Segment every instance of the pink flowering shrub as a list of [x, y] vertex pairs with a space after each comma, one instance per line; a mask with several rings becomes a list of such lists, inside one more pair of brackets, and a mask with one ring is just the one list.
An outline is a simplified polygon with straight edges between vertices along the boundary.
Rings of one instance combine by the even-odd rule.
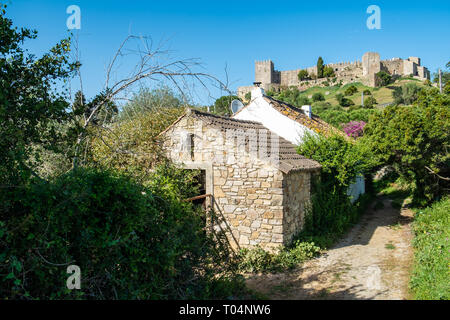
[[361, 137], [363, 135], [363, 131], [364, 127], [366, 124], [366, 122], [362, 121], [350, 121], [342, 126], [344, 132], [349, 136], [355, 138]]

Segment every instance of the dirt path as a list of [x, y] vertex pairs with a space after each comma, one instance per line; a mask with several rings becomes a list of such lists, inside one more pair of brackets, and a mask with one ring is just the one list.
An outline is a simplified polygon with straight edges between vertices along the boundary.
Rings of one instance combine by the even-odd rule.
[[252, 275], [246, 280], [249, 288], [262, 293], [271, 299], [408, 299], [408, 283], [412, 256], [410, 223], [412, 219], [412, 211], [406, 208], [398, 209], [393, 208], [391, 200], [380, 198], [385, 207], [377, 210], [373, 209], [375, 201], [361, 218], [360, 223], [353, 228], [337, 245], [318, 258], [307, 262], [295, 270], [285, 273], [261, 275]]

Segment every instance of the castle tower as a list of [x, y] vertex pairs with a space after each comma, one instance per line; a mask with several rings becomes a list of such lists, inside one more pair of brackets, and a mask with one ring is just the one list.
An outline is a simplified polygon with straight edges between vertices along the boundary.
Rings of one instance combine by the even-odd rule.
[[408, 60], [414, 63], [418, 66], [422, 65], [421, 64], [420, 58], [418, 57], [409, 57]]
[[381, 70], [380, 56], [378, 53], [374, 52], [368, 52], [363, 55], [362, 59], [363, 71], [363, 76], [366, 76], [377, 73]]
[[363, 76], [366, 77], [368, 85], [374, 87], [376, 86], [376, 79], [375, 74], [381, 71], [381, 64], [380, 57], [379, 53], [373, 52], [368, 52], [364, 54], [362, 58]]
[[273, 83], [274, 65], [272, 61], [271, 60], [267, 60], [265, 61], [255, 61], [255, 82], [260, 82], [264, 85], [265, 84], [269, 84]]

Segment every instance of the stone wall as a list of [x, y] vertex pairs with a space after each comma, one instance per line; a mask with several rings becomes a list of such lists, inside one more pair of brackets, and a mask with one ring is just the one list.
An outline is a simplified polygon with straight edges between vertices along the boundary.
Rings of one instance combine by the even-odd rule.
[[255, 64], [255, 82], [268, 83], [274, 83], [273, 79], [274, 65], [272, 61], [271, 60], [268, 60], [264, 61], [256, 61]]
[[[344, 84], [352, 82], [360, 81], [367, 85], [374, 87], [376, 80], [375, 74], [382, 70], [387, 72], [392, 75], [401, 75], [406, 76], [413, 75], [421, 80], [430, 79], [430, 73], [427, 68], [420, 66], [421, 60], [417, 57], [410, 57], [406, 60], [398, 58], [381, 61], [379, 53], [373, 52], [368, 52], [363, 55], [362, 61], [332, 63], [326, 64], [334, 69], [338, 83], [340, 80]], [[261, 82], [263, 87], [267, 90], [269, 84], [275, 84], [284, 87], [296, 86], [302, 90], [311, 86], [313, 83], [300, 82], [298, 79], [298, 73], [301, 69], [282, 71], [278, 71], [274, 69], [274, 63], [270, 60], [265, 61], [259, 61], [255, 62], [255, 81]], [[317, 67], [314, 66], [305, 68], [310, 75], [317, 75]], [[239, 88], [238, 90], [245, 95], [244, 91]]]
[[[224, 131], [204, 124], [200, 119], [186, 116], [166, 131], [164, 146], [169, 157], [176, 163], [182, 163], [188, 168], [199, 168], [206, 171], [206, 191], [214, 195], [214, 208], [218, 215], [224, 219], [221, 225], [215, 227], [226, 231], [227, 236], [232, 247], [237, 248], [249, 247], [258, 245], [267, 250], [273, 250], [280, 245], [289, 243], [294, 233], [299, 232], [302, 224], [304, 204], [309, 198], [309, 172], [301, 172], [285, 175], [275, 166], [252, 156], [233, 139], [229, 141]], [[185, 142], [189, 141], [193, 134], [193, 145], [183, 146]], [[230, 161], [229, 154], [234, 154]]]
[[285, 213], [283, 219], [283, 225], [285, 225], [284, 234], [284, 241], [287, 243], [291, 242], [292, 238], [303, 228], [305, 219], [305, 208], [310, 201], [311, 185], [311, 173], [302, 171], [294, 171], [284, 176], [284, 180], [283, 184], [284, 188], [284, 200], [283, 204]]
[[402, 75], [403, 73], [403, 64], [404, 60], [400, 59], [394, 59], [390, 60], [387, 60], [381, 61], [381, 69], [386, 72], [387, 72], [392, 75]]

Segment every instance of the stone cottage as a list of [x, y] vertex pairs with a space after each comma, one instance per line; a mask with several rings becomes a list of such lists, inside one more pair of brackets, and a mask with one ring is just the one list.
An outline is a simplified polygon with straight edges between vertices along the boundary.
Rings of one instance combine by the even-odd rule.
[[232, 247], [240, 248], [258, 245], [268, 250], [290, 243], [294, 235], [303, 228], [305, 208], [310, 198], [311, 186], [311, 176], [320, 172], [321, 164], [297, 154], [295, 145], [281, 136], [277, 135], [259, 122], [218, 116], [195, 110], [189, 109], [159, 136], [163, 139], [163, 145], [169, 158], [176, 163], [182, 164], [186, 169], [200, 169], [203, 174], [206, 194], [211, 195], [211, 204], [217, 214], [223, 218], [220, 228], [226, 231], [227, 237]]
[[[311, 106], [305, 105], [300, 109], [286, 103], [265, 95], [263, 88], [255, 87], [251, 92], [251, 99], [249, 104], [241, 109], [233, 115], [234, 119], [253, 121], [260, 123], [271, 131], [295, 145], [299, 145], [303, 140], [306, 133], [313, 134], [322, 134], [326, 136], [337, 134], [342, 136], [346, 139], [351, 140], [346, 134], [327, 123], [312, 113]], [[354, 183], [350, 186], [347, 193], [351, 198], [352, 202], [356, 201], [361, 194], [365, 193], [365, 183], [362, 176], [357, 176]]]

